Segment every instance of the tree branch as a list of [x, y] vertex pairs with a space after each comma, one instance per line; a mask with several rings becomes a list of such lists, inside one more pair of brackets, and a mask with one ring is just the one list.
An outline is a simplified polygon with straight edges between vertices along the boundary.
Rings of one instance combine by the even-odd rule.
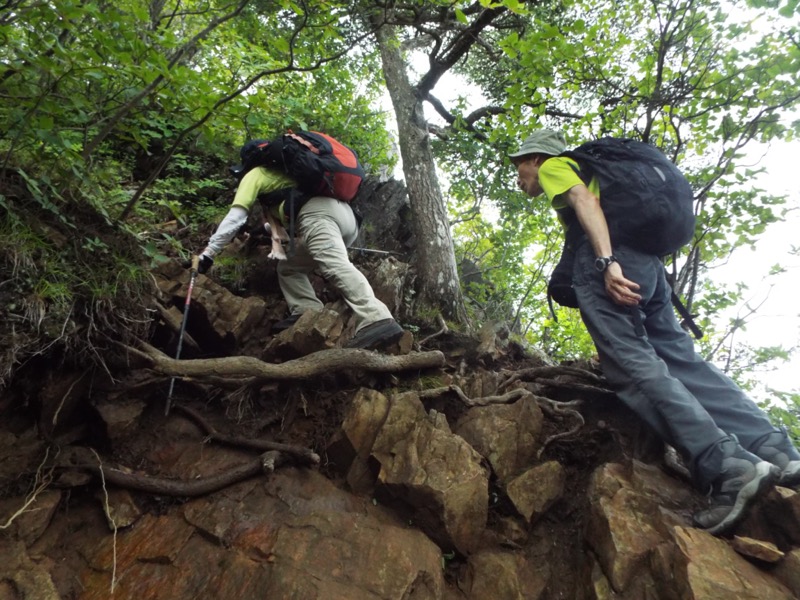
[[420, 98], [425, 98], [435, 86], [439, 79], [465, 55], [476, 41], [481, 31], [490, 25], [492, 21], [507, 11], [503, 6], [484, 10], [468, 27], [458, 34], [449, 47], [448, 51], [443, 57], [431, 56], [430, 62], [431, 68], [422, 78], [416, 86], [417, 92]]
[[[84, 161], [88, 160], [99, 145], [111, 132], [122, 119], [143, 99], [159, 86], [165, 78], [164, 74], [159, 74], [146, 86], [138, 93], [125, 103], [109, 120], [97, 135], [87, 144], [82, 153]], [[213, 20], [201, 31], [180, 47], [172, 56], [167, 66], [167, 71], [171, 70], [185, 55], [191, 49], [217, 27], [240, 14], [250, 0], [241, 0], [237, 7], [231, 12]]]

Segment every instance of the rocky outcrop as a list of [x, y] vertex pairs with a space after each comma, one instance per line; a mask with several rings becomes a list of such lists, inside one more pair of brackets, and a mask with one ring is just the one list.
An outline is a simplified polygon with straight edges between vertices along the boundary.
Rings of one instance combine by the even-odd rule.
[[[310, 598], [385, 599], [650, 598], [664, 600], [735, 598], [740, 599], [788, 599], [798, 597], [800, 550], [793, 541], [799, 528], [800, 493], [777, 487], [755, 509], [739, 530], [741, 539], [719, 539], [690, 526], [690, 513], [703, 502], [686, 484], [654, 466], [632, 459], [599, 463], [584, 484], [572, 461], [541, 460], [504, 481], [493, 469], [499, 458], [483, 456], [477, 448], [493, 449], [493, 431], [472, 428], [473, 444], [451, 430], [446, 413], [427, 409], [417, 392], [387, 393], [363, 387], [350, 397], [340, 430], [330, 438], [326, 455], [329, 473], [342, 473], [342, 483], [311, 468], [289, 468], [186, 503], [152, 505], [152, 500], [113, 489], [97, 489], [81, 503], [79, 488], [68, 497], [56, 489], [41, 492], [0, 535], [0, 588], [8, 598], [106, 598], [112, 590], [119, 598]], [[242, 453], [207, 445], [202, 434], [176, 415], [157, 427], [142, 460], [165, 475], [197, 477], [233, 467]], [[8, 497], [0, 506], [4, 515], [14, 515], [22, 499]], [[119, 424], [120, 419], [105, 409], [102, 414]], [[517, 467], [503, 466], [501, 472], [513, 473]], [[514, 465], [519, 455], [504, 453]], [[471, 409], [460, 417], [468, 422]]]
[[495, 474], [499, 480], [504, 482], [518, 474], [532, 463], [541, 443], [542, 412], [533, 399], [528, 396], [510, 404], [471, 408], [455, 425], [455, 432], [462, 437], [489, 461]]
[[[210, 277], [198, 275], [193, 289], [186, 330], [199, 347], [207, 351], [211, 349], [218, 354], [245, 354], [253, 342], [262, 343], [267, 336], [271, 322], [283, 318], [286, 308], [283, 302], [268, 303], [260, 297], [242, 297], [234, 294]], [[167, 308], [184, 307], [188, 288], [189, 272], [174, 261], [161, 266], [154, 276]], [[191, 357], [190, 347], [183, 356]]]
[[416, 246], [412, 229], [410, 203], [404, 183], [393, 179], [382, 181], [374, 177], [369, 177], [362, 184], [356, 197], [351, 204], [363, 218], [360, 234], [355, 246], [396, 253], [402, 258], [407, 258]]
[[690, 492], [657, 470], [634, 462], [629, 469], [617, 463], [600, 467], [593, 476], [590, 490], [591, 516], [585, 539], [594, 552], [602, 571], [602, 588], [631, 597], [640, 597], [646, 589], [649, 597], [667, 600], [732, 598], [747, 599], [765, 598], [787, 600], [794, 597], [794, 593], [766, 569], [766, 563], [757, 559], [753, 563], [738, 553], [736, 542], [720, 539], [688, 526], [688, 513], [693, 504]]
[[[338, 464], [348, 470], [348, 479], [358, 481], [359, 488], [366, 489], [377, 486], [376, 492], [382, 492], [407, 505], [411, 521], [448, 551], [453, 548], [465, 554], [476, 548], [485, 526], [488, 510], [488, 473], [481, 464], [481, 457], [464, 439], [452, 433], [444, 417], [434, 412], [427, 414], [417, 395], [412, 392], [387, 397], [373, 392], [361, 392], [355, 398], [345, 419], [339, 444], [348, 443], [354, 464], [349, 464], [344, 456]], [[370, 464], [374, 466], [374, 481], [364, 474], [370, 472]]]
[[548, 461], [548, 462], [532, 467], [510, 481], [505, 487], [505, 491], [517, 512], [529, 525], [545, 514], [550, 507], [562, 496], [564, 490], [566, 475], [565, 469], [556, 461]]

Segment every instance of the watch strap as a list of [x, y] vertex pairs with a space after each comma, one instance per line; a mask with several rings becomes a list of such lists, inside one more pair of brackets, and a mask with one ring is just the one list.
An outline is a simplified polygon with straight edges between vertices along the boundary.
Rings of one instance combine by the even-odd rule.
[[607, 269], [610, 264], [614, 262], [618, 262], [618, 260], [613, 254], [605, 257], [600, 257], [596, 258], [595, 262], [595, 266], [599, 272], [603, 272]]

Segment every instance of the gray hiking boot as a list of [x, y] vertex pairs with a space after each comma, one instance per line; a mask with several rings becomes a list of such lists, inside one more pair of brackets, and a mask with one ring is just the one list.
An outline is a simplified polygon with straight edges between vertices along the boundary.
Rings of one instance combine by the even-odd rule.
[[696, 513], [693, 517], [696, 524], [714, 535], [722, 534], [730, 530], [742, 520], [751, 504], [777, 481], [781, 469], [744, 450], [733, 437], [720, 443], [723, 454], [722, 464], [720, 473], [712, 483], [711, 496], [711, 506]]
[[402, 336], [404, 331], [396, 321], [390, 318], [378, 321], [365, 326], [352, 338], [343, 346], [347, 348], [375, 349], [387, 346], [399, 340]]
[[786, 487], [792, 487], [800, 485], [800, 453], [793, 445], [785, 431], [776, 431], [760, 439], [756, 444], [753, 450], [754, 454], [778, 467], [781, 471], [779, 484]]

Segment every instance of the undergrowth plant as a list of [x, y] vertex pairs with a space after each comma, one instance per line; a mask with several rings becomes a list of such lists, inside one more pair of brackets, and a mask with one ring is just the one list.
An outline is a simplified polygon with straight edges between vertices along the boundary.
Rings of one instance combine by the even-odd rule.
[[[63, 196], [44, 201], [46, 189], [55, 188], [56, 180], [50, 180], [44, 188], [21, 176], [14, 180], [3, 179], [0, 198], [0, 297], [0, 387], [5, 386], [19, 367], [39, 355], [85, 367], [105, 367], [105, 363], [116, 342], [145, 334], [149, 325], [147, 313], [152, 282], [138, 242], [128, 231], [110, 225], [101, 213], [65, 200]], [[109, 339], [112, 331], [116, 341]]]

